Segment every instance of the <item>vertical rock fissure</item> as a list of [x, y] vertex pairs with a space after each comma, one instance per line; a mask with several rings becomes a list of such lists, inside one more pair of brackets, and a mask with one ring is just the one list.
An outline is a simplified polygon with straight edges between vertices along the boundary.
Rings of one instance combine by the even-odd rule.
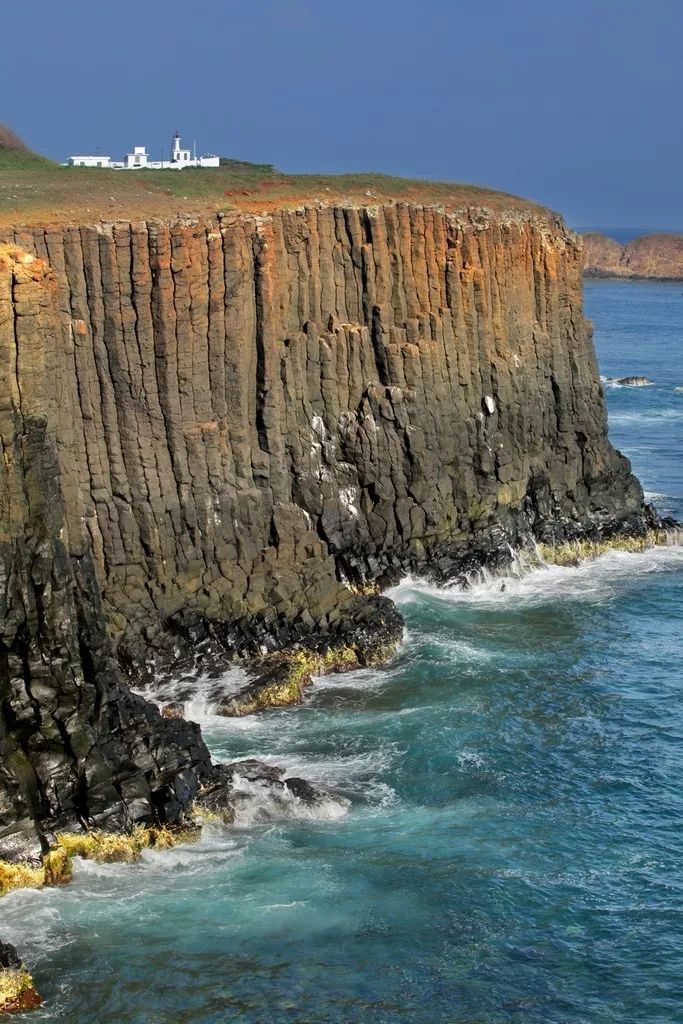
[[256, 356], [255, 379], [255, 423], [258, 442], [260, 449], [265, 453], [269, 453], [268, 434], [265, 419], [265, 405], [267, 397], [266, 370], [266, 357], [264, 337], [265, 327], [265, 318], [263, 284], [261, 272], [261, 261], [265, 244], [259, 233], [255, 232], [252, 239], [253, 262], [252, 267], [252, 282], [255, 304], [255, 336]]

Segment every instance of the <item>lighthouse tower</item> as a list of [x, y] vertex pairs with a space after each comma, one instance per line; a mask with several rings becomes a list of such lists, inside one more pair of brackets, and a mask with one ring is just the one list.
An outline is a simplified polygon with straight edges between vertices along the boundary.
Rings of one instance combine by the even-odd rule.
[[181, 139], [180, 134], [176, 131], [173, 138], [171, 157], [171, 163], [180, 166], [189, 166], [191, 163], [191, 151], [186, 149], [181, 149]]

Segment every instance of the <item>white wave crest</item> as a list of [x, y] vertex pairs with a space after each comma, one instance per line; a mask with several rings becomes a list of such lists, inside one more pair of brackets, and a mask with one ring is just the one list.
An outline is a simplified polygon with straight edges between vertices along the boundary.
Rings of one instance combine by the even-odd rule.
[[215, 710], [216, 706], [228, 700], [249, 682], [249, 677], [241, 666], [231, 666], [215, 679], [200, 675], [194, 677], [186, 676], [176, 679], [164, 679], [160, 684], [153, 680], [146, 689], [134, 691], [162, 709], [166, 705], [176, 703], [182, 707], [183, 717], [204, 727], [210, 724], [214, 724], [217, 717]]
[[483, 754], [476, 751], [472, 751], [467, 749], [463, 749], [458, 752], [456, 759], [459, 767], [476, 768], [483, 768], [486, 763], [486, 759]]
[[61, 915], [54, 899], [60, 895], [60, 889], [30, 890], [23, 889], [11, 892], [2, 898], [3, 907], [2, 922], [2, 940], [16, 946], [29, 967], [44, 956], [48, 956], [57, 949], [72, 944], [72, 936], [61, 933]]
[[418, 578], [408, 577], [388, 593], [400, 607], [421, 599], [485, 607], [492, 606], [553, 603], [559, 600], [598, 602], [621, 589], [639, 576], [670, 571], [683, 568], [683, 545], [673, 544], [635, 553], [611, 551], [571, 567], [537, 564], [532, 568], [522, 557], [506, 575], [494, 575], [483, 569], [467, 586], [440, 586]]
[[316, 693], [327, 690], [360, 690], [366, 692], [370, 690], [381, 690], [387, 685], [391, 674], [386, 670], [378, 671], [368, 668], [360, 668], [356, 670], [339, 673], [331, 673], [320, 675], [314, 675], [312, 679]]
[[[625, 388], [631, 390], [654, 386], [656, 382], [648, 379], [645, 383], [626, 383], [628, 377], [619, 378], [600, 375], [600, 382], [606, 387], [617, 389]], [[642, 375], [632, 375], [640, 378]]]
[[635, 423], [642, 424], [660, 424], [665, 423], [678, 422], [683, 419], [683, 410], [679, 408], [663, 408], [644, 411], [640, 411], [618, 412], [610, 411], [608, 415], [610, 425]]
[[350, 805], [349, 801], [336, 795], [322, 796], [313, 803], [309, 803], [300, 799], [287, 788], [277, 789], [267, 783], [252, 781], [236, 775], [234, 780], [235, 804], [235, 826], [239, 828], [285, 820], [334, 821], [346, 815]]
[[[270, 747], [267, 754], [268, 761], [284, 769], [285, 777], [302, 777], [311, 783], [360, 794], [369, 800], [368, 791], [377, 777], [390, 771], [404, 754], [399, 744], [385, 742], [370, 750], [343, 753], [335, 748], [328, 754], [315, 754], [297, 751], [297, 736], [291, 732], [282, 737], [282, 751], [275, 750]], [[304, 725], [306, 741], [315, 741], [316, 735], [315, 723], [307, 721]], [[243, 752], [240, 756], [244, 759], [264, 757], [263, 747], [256, 747], [252, 750]], [[359, 721], [359, 712], [354, 712], [354, 720]]]

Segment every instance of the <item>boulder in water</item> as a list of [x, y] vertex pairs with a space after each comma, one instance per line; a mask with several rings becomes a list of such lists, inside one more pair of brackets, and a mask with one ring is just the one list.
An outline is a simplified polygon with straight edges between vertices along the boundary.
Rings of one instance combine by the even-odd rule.
[[630, 387], [643, 387], [652, 385], [654, 382], [644, 376], [629, 376], [617, 379], [617, 383], [623, 386]]
[[288, 791], [299, 800], [312, 807], [319, 806], [332, 798], [341, 800], [328, 790], [321, 787], [316, 787], [303, 778], [295, 777], [289, 777], [284, 780], [284, 784]]
[[285, 817], [296, 817], [298, 813], [335, 807], [340, 810], [347, 806], [347, 801], [324, 787], [314, 785], [301, 778], [284, 778], [285, 769], [253, 759], [216, 765], [201, 790], [195, 804], [197, 811], [209, 819], [214, 818], [224, 823], [265, 821]]

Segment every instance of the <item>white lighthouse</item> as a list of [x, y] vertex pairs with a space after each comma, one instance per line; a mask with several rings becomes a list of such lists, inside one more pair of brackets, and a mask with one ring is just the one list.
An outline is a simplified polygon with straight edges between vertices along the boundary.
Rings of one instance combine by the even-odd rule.
[[176, 131], [173, 138], [171, 157], [171, 163], [180, 167], [195, 166], [196, 164], [191, 157], [191, 151], [186, 149], [181, 149], [181, 137], [178, 131]]

